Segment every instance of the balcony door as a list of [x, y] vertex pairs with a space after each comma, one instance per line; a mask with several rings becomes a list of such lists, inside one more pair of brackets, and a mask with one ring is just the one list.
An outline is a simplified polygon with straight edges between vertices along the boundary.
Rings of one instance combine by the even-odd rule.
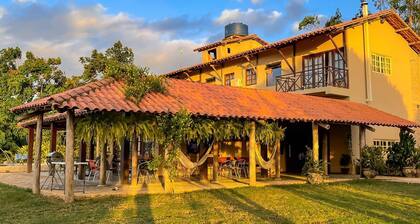
[[303, 74], [304, 72], [303, 86], [305, 89], [310, 88], [314, 88], [320, 86], [322, 86], [324, 82], [324, 72], [322, 71], [325, 65], [324, 66], [325, 58], [324, 60], [325, 55], [321, 53], [322, 54], [317, 54], [304, 57], [303, 60]]

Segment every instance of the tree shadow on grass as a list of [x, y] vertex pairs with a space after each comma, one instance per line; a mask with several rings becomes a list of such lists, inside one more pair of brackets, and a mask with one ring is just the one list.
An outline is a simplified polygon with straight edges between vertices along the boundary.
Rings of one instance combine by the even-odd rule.
[[[250, 199], [244, 195], [240, 194], [234, 189], [228, 190], [213, 190], [209, 191], [213, 196], [217, 198], [221, 201], [228, 204], [231, 206], [248, 213], [266, 222], [277, 223], [292, 223], [292, 221], [260, 205], [254, 201]], [[227, 221], [229, 220], [224, 220]]]
[[[397, 206], [392, 206], [392, 202], [386, 201], [378, 201], [378, 199], [374, 197], [370, 197], [366, 195], [343, 190], [335, 190], [327, 189], [322, 186], [312, 186], [302, 187], [288, 186], [280, 187], [284, 190], [309, 200], [317, 202], [332, 207], [359, 213], [360, 214], [381, 220], [385, 222], [400, 223], [408, 223], [415, 222], [420, 215], [417, 211], [413, 213], [414, 209], [407, 211], [407, 205], [405, 209], [402, 209]], [[378, 212], [378, 210], [382, 210], [384, 212]]]

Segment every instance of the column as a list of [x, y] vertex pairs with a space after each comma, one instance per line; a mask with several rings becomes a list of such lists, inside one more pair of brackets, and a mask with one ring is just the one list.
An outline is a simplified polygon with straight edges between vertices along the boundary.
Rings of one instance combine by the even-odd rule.
[[34, 164], [33, 181], [33, 189], [32, 189], [34, 194], [40, 194], [40, 182], [41, 162], [41, 157], [42, 137], [42, 132], [43, 114], [38, 114], [37, 117], [36, 131], [35, 142]]
[[[87, 146], [85, 141], [82, 140], [80, 143], [79, 154], [79, 162], [86, 162], [86, 150]], [[83, 165], [79, 165], [78, 168], [79, 172], [78, 175], [78, 179], [83, 180], [85, 179], [85, 166]]]
[[56, 147], [57, 143], [56, 145], [57, 135], [57, 129], [54, 124], [55, 123], [51, 123], [50, 128], [51, 135], [50, 144], [50, 152], [54, 152], [56, 151]]
[[277, 150], [276, 149], [275, 162], [275, 172], [276, 170], [275, 177], [277, 178], [281, 178], [281, 143], [280, 139], [276, 139], [275, 146]]
[[[360, 159], [363, 151], [363, 149], [366, 145], [366, 128], [363, 126], [359, 126], [359, 143], [360, 157]], [[363, 173], [362, 175], [362, 169], [363, 169], [361, 165], [360, 166], [360, 176], [362, 177]]]
[[219, 161], [219, 146], [222, 144], [219, 144], [216, 148], [213, 144], [213, 180], [211, 180], [215, 183], [219, 182], [218, 181], [218, 176], [219, 164], [218, 159]]
[[318, 126], [319, 125], [314, 122], [312, 122], [312, 130], [313, 148], [313, 157], [314, 161], [318, 161], [319, 159], [319, 141]]
[[328, 133], [326, 130], [323, 132], [322, 139], [322, 161], [325, 175], [328, 175]]
[[255, 121], [252, 121], [250, 126], [249, 141], [249, 185], [251, 186], [255, 186], [256, 184], [256, 150], [256, 135], [255, 130], [256, 132], [256, 126]]
[[94, 160], [95, 158], [95, 147], [93, 137], [92, 138], [90, 141], [89, 148], [89, 160]]
[[66, 166], [65, 167], [65, 202], [69, 203], [74, 201], [74, 185], [73, 187], [74, 175], [74, 130], [75, 126], [74, 121], [74, 112], [75, 111], [71, 110], [66, 112], [66, 143], [65, 162]]
[[34, 140], [34, 128], [30, 127], [29, 129], [28, 127], [28, 147], [27, 164], [27, 173], [31, 173], [32, 171], [33, 156]]
[[101, 145], [100, 166], [99, 174], [100, 178], [99, 185], [102, 186], [106, 185], [106, 174], [107, 162], [106, 158], [107, 148], [107, 143]]
[[136, 133], [134, 133], [132, 137], [131, 144], [131, 166], [132, 170], [131, 175], [131, 184], [132, 186], [136, 186], [138, 181], [138, 172], [137, 168], [138, 164], [138, 139], [136, 135]]
[[356, 166], [355, 161], [357, 161], [357, 159], [360, 159], [360, 150], [359, 131], [359, 126], [353, 125], [351, 125], [351, 156], [352, 160], [350, 170], [351, 168], [350, 172], [352, 175], [356, 175]]

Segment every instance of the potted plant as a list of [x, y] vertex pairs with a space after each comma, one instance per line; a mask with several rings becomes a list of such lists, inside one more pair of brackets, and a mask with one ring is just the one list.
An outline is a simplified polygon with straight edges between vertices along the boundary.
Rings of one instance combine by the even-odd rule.
[[415, 174], [416, 170], [416, 166], [415, 157], [416, 151], [415, 147], [416, 143], [415, 139], [411, 131], [407, 129], [402, 129], [400, 132], [400, 142], [395, 144], [390, 148], [388, 152], [387, 165], [396, 173], [403, 174], [404, 176], [411, 177]]
[[342, 154], [341, 158], [340, 159], [341, 173], [346, 174], [348, 174], [350, 170], [349, 166], [351, 161], [351, 156], [348, 154]]
[[415, 158], [415, 164], [416, 172], [415, 176], [418, 178], [420, 178], [420, 148], [418, 148], [416, 149]]
[[370, 179], [375, 177], [378, 173], [382, 172], [385, 166], [384, 157], [384, 150], [380, 147], [369, 147], [367, 146], [363, 148], [361, 153], [361, 157], [359, 161], [360, 165], [362, 168], [362, 175], [367, 178]]
[[312, 149], [308, 148], [307, 147], [307, 151], [304, 165], [302, 169], [302, 174], [306, 176], [307, 182], [307, 183], [312, 184], [319, 184], [323, 182], [324, 178], [324, 168], [321, 160], [314, 160], [313, 157]]

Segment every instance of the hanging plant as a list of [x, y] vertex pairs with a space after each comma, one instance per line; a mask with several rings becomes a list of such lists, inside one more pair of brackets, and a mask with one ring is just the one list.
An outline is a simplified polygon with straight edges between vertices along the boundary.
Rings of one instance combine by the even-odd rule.
[[125, 95], [127, 99], [131, 100], [136, 103], [139, 103], [143, 98], [145, 96], [149, 93], [155, 92], [160, 93], [165, 93], [166, 91], [164, 80], [161, 76], [157, 76], [150, 73], [148, 68], [144, 67], [139, 68], [133, 67], [124, 77], [123, 75], [123, 80], [126, 84], [125, 91]]

